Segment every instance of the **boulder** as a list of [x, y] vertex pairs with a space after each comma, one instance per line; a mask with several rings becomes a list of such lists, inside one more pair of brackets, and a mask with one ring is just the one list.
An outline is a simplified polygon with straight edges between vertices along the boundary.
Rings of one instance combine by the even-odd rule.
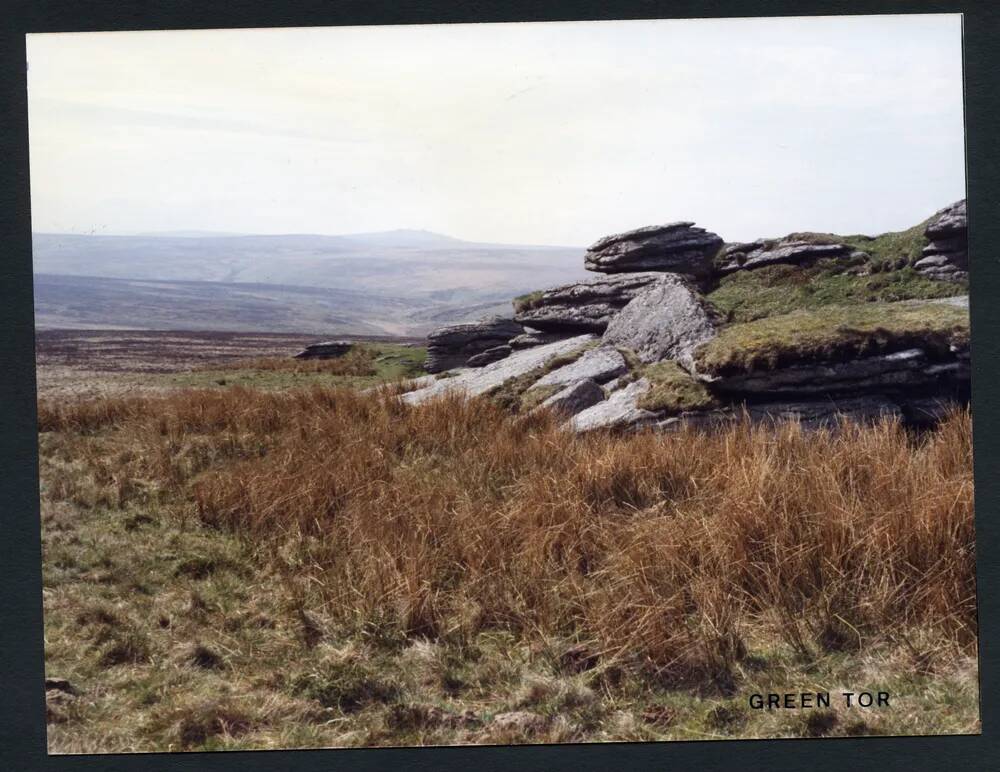
[[717, 326], [716, 314], [690, 283], [679, 276], [664, 274], [637, 294], [611, 321], [603, 336], [604, 343], [632, 349], [645, 364], [672, 358], [690, 370], [692, 352], [699, 345], [715, 337]]
[[752, 242], [728, 244], [722, 249], [716, 262], [716, 274], [725, 275], [740, 270], [750, 270], [776, 264], [807, 264], [822, 258], [840, 258], [854, 254], [854, 248], [840, 243], [817, 243], [792, 236], [775, 240], [760, 240]]
[[592, 279], [547, 290], [531, 302], [522, 305], [514, 315], [515, 322], [546, 332], [564, 333], [571, 332], [603, 332], [613, 316], [644, 288], [662, 275], [654, 272], [643, 272], [596, 277]]
[[467, 367], [481, 367], [509, 356], [512, 352], [512, 347], [508, 344], [503, 344], [486, 350], [469, 358], [467, 362]]
[[565, 415], [574, 415], [604, 400], [605, 396], [604, 391], [594, 380], [584, 379], [571, 384], [549, 397], [540, 404], [538, 409], [549, 409], [557, 411]]
[[473, 396], [484, 394], [516, 378], [521, 378], [544, 366], [554, 358], [569, 355], [596, 340], [595, 336], [587, 334], [511, 353], [508, 357], [479, 368], [463, 368], [452, 371], [451, 377], [437, 378], [431, 383], [401, 395], [400, 399], [409, 404], [416, 404], [448, 394], [457, 393]]
[[638, 399], [651, 388], [650, 382], [644, 378], [640, 379], [614, 392], [605, 400], [595, 404], [570, 418], [566, 425], [570, 429], [577, 432], [583, 432], [599, 429], [633, 429], [654, 424], [657, 418], [655, 413], [637, 407]]
[[914, 269], [931, 279], [959, 282], [968, 280], [967, 206], [964, 199], [937, 212], [929, 221], [924, 233], [928, 241], [922, 252], [922, 257], [914, 265]]
[[498, 346], [506, 345], [511, 338], [524, 332], [522, 326], [511, 319], [499, 317], [494, 317], [474, 322], [451, 325], [434, 330], [427, 337], [428, 348], [425, 369], [432, 374], [465, 365], [471, 357]]
[[589, 270], [605, 273], [616, 273], [646, 271], [658, 271], [678, 273], [697, 279], [707, 278], [712, 273], [712, 260], [724, 242], [718, 235], [694, 226], [693, 222], [676, 222], [663, 225], [649, 226], [603, 238], [594, 243], [585, 254], [585, 267]]
[[576, 383], [582, 380], [588, 380], [601, 384], [628, 372], [628, 366], [622, 354], [611, 346], [602, 346], [587, 351], [575, 361], [551, 371], [536, 382], [531, 388], [550, 386], [559, 386]]
[[925, 229], [925, 235], [933, 241], [967, 233], [967, 200], [962, 199], [936, 212], [931, 219]]
[[337, 358], [343, 356], [353, 348], [354, 342], [343, 340], [319, 342], [307, 345], [302, 351], [294, 355], [294, 358], [307, 359], [328, 359]]

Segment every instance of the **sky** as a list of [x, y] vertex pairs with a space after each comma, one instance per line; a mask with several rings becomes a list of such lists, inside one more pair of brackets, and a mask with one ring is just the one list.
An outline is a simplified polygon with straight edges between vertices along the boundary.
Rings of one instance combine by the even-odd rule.
[[27, 40], [32, 216], [35, 232], [120, 234], [179, 230], [335, 234], [409, 228], [430, 230], [474, 241], [585, 246], [604, 235], [651, 224], [690, 219], [732, 242], [805, 230], [872, 234], [909, 227], [965, 194], [961, 17], [955, 14], [752, 19], [577, 22], [232, 30], [31, 34]]

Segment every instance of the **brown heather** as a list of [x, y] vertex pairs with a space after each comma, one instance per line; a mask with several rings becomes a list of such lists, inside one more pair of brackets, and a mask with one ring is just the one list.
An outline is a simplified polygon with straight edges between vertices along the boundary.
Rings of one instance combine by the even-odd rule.
[[448, 399], [416, 407], [405, 406], [389, 394], [318, 388], [275, 393], [239, 389], [180, 391], [165, 397], [114, 398], [69, 404], [39, 403], [41, 438], [56, 471], [48, 495], [91, 507], [156, 503], [260, 545], [281, 572], [323, 587], [326, 614], [357, 631], [460, 642], [497, 627], [525, 636], [560, 636], [590, 644], [604, 667], [629, 666], [657, 675], [662, 683], [727, 685], [734, 667], [761, 641], [779, 639], [804, 654], [851, 650], [929, 629], [969, 648], [976, 636], [971, 421], [966, 411], [952, 414], [937, 431], [915, 438], [893, 423], [808, 434], [792, 424], [773, 429], [740, 425], [712, 434], [698, 433], [573, 436], [548, 413], [514, 416], [486, 399]]

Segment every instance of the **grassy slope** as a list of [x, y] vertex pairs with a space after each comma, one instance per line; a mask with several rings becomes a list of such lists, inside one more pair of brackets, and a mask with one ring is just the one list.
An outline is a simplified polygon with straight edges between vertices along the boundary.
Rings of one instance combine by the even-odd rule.
[[185, 387], [237, 386], [275, 390], [315, 385], [360, 388], [422, 375], [427, 348], [386, 343], [367, 343], [343, 359], [324, 360], [258, 359], [247, 361], [237, 360], [230, 364], [161, 376], [162, 385]]
[[923, 234], [926, 221], [904, 231], [886, 233], [875, 237], [812, 233], [791, 234], [790, 238], [821, 243], [845, 243], [869, 255], [871, 259], [823, 259], [808, 267], [777, 265], [749, 271], [739, 271], [723, 278], [708, 297], [719, 311], [731, 322], [744, 322], [801, 309], [810, 309], [833, 305], [947, 297], [968, 293], [967, 284], [936, 281], [924, 277], [912, 268], [927, 241]]
[[[959, 732], [976, 731], [970, 425], [965, 415], [915, 449], [902, 432], [884, 427], [832, 436], [738, 431], [713, 436], [570, 437], [545, 415], [516, 420], [485, 402], [446, 402], [410, 410], [343, 392], [182, 391], [170, 398], [41, 406], [47, 674], [69, 678], [81, 693], [51, 704], [50, 748], [59, 752], [472, 742], [476, 743]], [[746, 695], [772, 689], [889, 689], [897, 699], [895, 710], [750, 712]], [[514, 709], [535, 715], [526, 726], [504, 727], [494, 716]], [[593, 657], [588, 670], [575, 667], [574, 644]]]

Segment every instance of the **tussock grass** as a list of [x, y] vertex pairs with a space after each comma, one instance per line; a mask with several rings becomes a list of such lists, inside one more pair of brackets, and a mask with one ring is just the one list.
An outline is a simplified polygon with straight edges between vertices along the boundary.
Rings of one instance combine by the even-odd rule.
[[539, 290], [516, 297], [512, 302], [515, 313], [519, 313], [534, 309], [539, 305], [545, 291]]
[[[48, 459], [67, 472], [47, 496], [84, 505], [124, 508], [154, 501], [174, 514], [257, 545], [289, 583], [307, 579], [322, 588], [324, 620], [376, 642], [428, 639], [460, 645], [494, 629], [523, 637], [554, 636], [592, 643], [600, 674], [631, 667], [674, 687], [698, 685], [727, 693], [757, 639], [777, 640], [807, 656], [868, 648], [891, 631], [930, 630], [966, 649], [976, 639], [970, 419], [966, 412], [956, 412], [918, 446], [894, 423], [805, 434], [792, 424], [776, 429], [737, 425], [710, 435], [690, 430], [670, 435], [567, 434], [548, 412], [515, 417], [486, 399], [449, 398], [411, 408], [386, 395], [317, 388], [280, 394], [246, 390], [182, 391], [169, 396], [39, 407]], [[341, 663], [297, 681], [293, 693], [346, 709], [392, 698], [394, 687], [356, 663]], [[222, 555], [193, 562], [178, 575], [195, 580], [235, 570]], [[126, 640], [115, 661], [139, 662], [150, 655], [139, 638]], [[324, 626], [311, 622], [320, 640]]]

